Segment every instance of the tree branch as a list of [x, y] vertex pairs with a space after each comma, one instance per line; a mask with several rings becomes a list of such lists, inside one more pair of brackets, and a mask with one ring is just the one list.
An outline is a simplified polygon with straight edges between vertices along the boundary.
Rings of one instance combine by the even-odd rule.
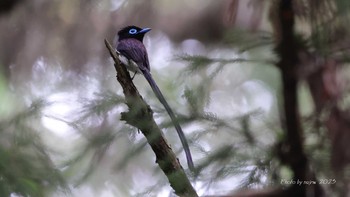
[[[274, 28], [277, 41], [277, 46], [275, 50], [281, 60], [276, 64], [281, 69], [283, 92], [283, 97], [284, 103], [283, 103], [286, 132], [286, 138], [279, 148], [281, 152], [281, 161], [290, 166], [294, 174], [294, 180], [301, 180], [299, 181], [309, 180], [311, 175], [308, 166], [308, 162], [303, 147], [303, 130], [300, 121], [298, 108], [297, 89], [298, 84], [297, 67], [300, 63], [298, 57], [298, 47], [299, 47], [294, 35], [294, 21], [293, 0], [279, 0], [278, 15]], [[292, 185], [290, 196], [307, 196], [307, 190], [306, 185], [302, 184], [303, 185]]]
[[129, 111], [121, 113], [121, 120], [125, 120], [129, 124], [139, 129], [143, 133], [156, 156], [156, 161], [168, 179], [171, 186], [177, 195], [187, 197], [194, 197], [198, 196], [191, 184], [176, 156], [162, 134], [162, 132], [156, 123], [153, 117], [153, 112], [149, 105], [145, 102], [135, 86], [125, 66], [121, 61], [120, 57], [106, 39], [105, 44], [109, 52], [115, 63], [114, 65], [117, 72], [117, 79], [123, 89], [123, 91]]

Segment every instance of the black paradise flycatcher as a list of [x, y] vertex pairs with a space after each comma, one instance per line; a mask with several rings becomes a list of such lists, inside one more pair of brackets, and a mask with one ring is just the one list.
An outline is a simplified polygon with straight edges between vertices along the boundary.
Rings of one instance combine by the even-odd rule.
[[150, 28], [144, 28], [144, 29], [134, 26], [127, 26], [119, 31], [118, 34], [119, 38], [115, 48], [124, 56], [128, 59], [133, 61], [137, 64], [138, 68], [133, 67], [129, 65], [127, 68], [131, 71], [135, 73], [142, 73], [150, 85], [152, 89], [156, 96], [163, 105], [164, 106], [172, 121], [178, 134], [184, 149], [186, 155], [187, 161], [189, 167], [193, 172], [194, 167], [188, 143], [183, 131], [176, 117], [157, 85], [154, 80], [150, 72], [150, 68], [147, 51], [143, 43], [143, 39], [145, 34], [151, 30]]

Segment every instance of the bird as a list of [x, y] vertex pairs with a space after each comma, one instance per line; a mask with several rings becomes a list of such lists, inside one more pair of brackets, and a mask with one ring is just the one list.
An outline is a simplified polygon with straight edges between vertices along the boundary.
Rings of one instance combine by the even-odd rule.
[[181, 127], [174, 113], [153, 78], [150, 72], [151, 70], [149, 62], [148, 55], [145, 45], [143, 43], [143, 38], [147, 32], [152, 30], [149, 28], [141, 28], [134, 25], [130, 25], [132, 26], [127, 26], [118, 31], [118, 39], [115, 45], [116, 50], [122, 55], [126, 57], [128, 60], [132, 60], [136, 63], [137, 67], [131, 66], [130, 63], [127, 67], [129, 71], [134, 72], [133, 80], [136, 74], [142, 74], [148, 82], [159, 101], [161, 102], [166, 110], [172, 121], [179, 137], [185, 152], [188, 166], [191, 171], [194, 171], [194, 166], [191, 154], [187, 140]]

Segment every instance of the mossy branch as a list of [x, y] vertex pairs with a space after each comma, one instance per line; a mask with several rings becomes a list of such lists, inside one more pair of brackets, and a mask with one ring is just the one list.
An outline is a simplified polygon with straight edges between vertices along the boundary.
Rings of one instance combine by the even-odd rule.
[[124, 64], [122, 63], [120, 54], [116, 52], [107, 40], [105, 40], [105, 44], [109, 52], [115, 63], [114, 65], [117, 72], [117, 79], [123, 89], [123, 92], [125, 96], [126, 104], [128, 106], [129, 112], [121, 112], [121, 120], [125, 121], [129, 124], [139, 129], [143, 133], [156, 156], [156, 161], [168, 179], [171, 186], [177, 195], [187, 197], [194, 197], [198, 196], [191, 184], [176, 156], [162, 134], [161, 130], [156, 123], [153, 117], [153, 112], [149, 105], [145, 102], [135, 86]]

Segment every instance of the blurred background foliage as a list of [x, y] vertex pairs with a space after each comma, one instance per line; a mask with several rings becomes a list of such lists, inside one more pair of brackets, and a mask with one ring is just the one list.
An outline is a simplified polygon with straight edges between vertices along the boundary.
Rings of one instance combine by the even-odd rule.
[[[274, 11], [275, 1], [210, 0], [146, 1], [111, 0], [96, 1], [70, 0], [27, 0], [19, 1], [3, 0], [0, 4], [0, 133], [0, 196], [169, 196], [173, 193], [165, 177], [155, 163], [155, 157], [143, 136], [135, 129], [120, 121], [120, 112], [125, 111], [122, 91], [116, 80], [113, 64], [103, 42], [104, 38], [113, 41], [118, 30], [123, 26], [133, 24], [154, 29], [146, 37], [144, 42], [148, 50], [153, 75], [180, 120], [190, 144], [198, 174], [188, 174], [199, 195], [223, 195], [242, 189], [261, 189], [280, 186], [282, 179], [291, 180], [292, 171], [279, 160], [279, 143], [284, 137], [283, 119], [280, 114], [281, 86], [279, 70], [274, 66], [278, 59], [273, 50], [279, 35], [274, 29], [276, 18]], [[344, 110], [349, 108], [348, 81], [349, 19], [349, 2], [345, 0], [296, 0], [294, 6], [297, 19], [296, 32], [301, 49], [301, 62], [306, 65], [311, 58], [315, 62], [324, 62], [331, 59], [337, 62], [337, 87], [329, 81], [329, 89], [340, 90], [338, 103]], [[320, 121], [327, 113], [317, 111], [306, 81], [301, 81], [299, 94], [301, 117], [305, 133], [305, 149], [317, 178], [337, 178], [337, 185], [322, 185], [328, 194], [348, 195], [348, 170], [331, 170], [331, 140], [324, 125]], [[182, 163], [186, 163], [180, 142], [165, 111], [141, 76], [136, 76], [134, 82], [154, 110], [154, 114], [166, 137]], [[301, 80], [305, 77], [312, 67], [304, 67], [300, 69]], [[345, 145], [340, 147], [347, 151], [350, 147]]]

